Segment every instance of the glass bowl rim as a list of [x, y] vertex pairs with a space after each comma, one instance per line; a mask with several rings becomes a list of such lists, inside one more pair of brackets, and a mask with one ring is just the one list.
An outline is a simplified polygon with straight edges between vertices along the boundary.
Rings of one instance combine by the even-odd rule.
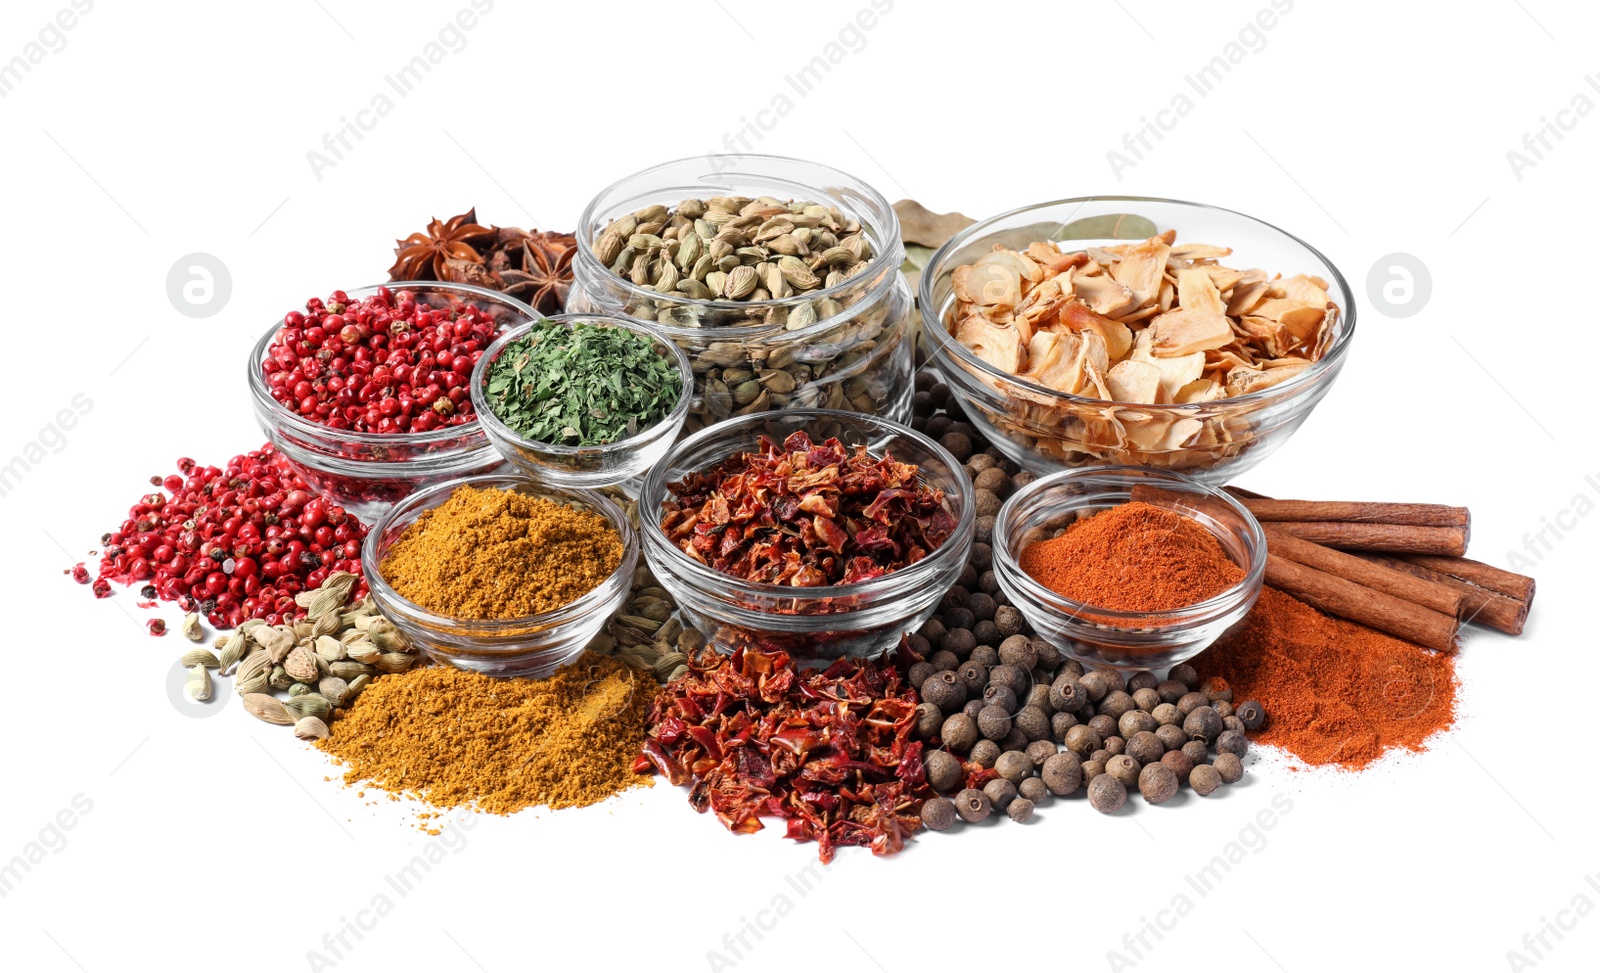
[[[1096, 408], [1116, 407], [1174, 414], [1207, 414], [1230, 411], [1232, 406], [1251, 405], [1281, 397], [1288, 392], [1299, 394], [1315, 387], [1320, 379], [1335, 372], [1345, 356], [1356, 329], [1357, 309], [1347, 281], [1334, 263], [1308, 242], [1262, 219], [1233, 209], [1188, 200], [1122, 195], [1097, 195], [1061, 199], [1024, 205], [981, 220], [959, 231], [935, 252], [921, 274], [917, 297], [924, 333], [931, 337], [935, 364], [942, 355], [951, 355], [986, 377], [1014, 384], [1029, 392], [1050, 397], [1066, 404]], [[1291, 379], [1263, 390], [1201, 403], [1138, 403], [1087, 397], [1043, 386], [997, 368], [977, 356], [953, 338], [933, 302], [933, 283], [956, 250], [969, 244], [1004, 220], [1045, 208], [1073, 204], [1085, 205], [1100, 202], [1123, 202], [1173, 205], [1223, 213], [1252, 222], [1302, 247], [1326, 266], [1344, 302], [1340, 309], [1342, 327], [1324, 356]]]

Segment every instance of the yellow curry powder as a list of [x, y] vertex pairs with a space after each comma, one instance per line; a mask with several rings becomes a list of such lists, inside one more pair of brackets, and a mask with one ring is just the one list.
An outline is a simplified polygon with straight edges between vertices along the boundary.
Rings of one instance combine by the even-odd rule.
[[619, 567], [624, 553], [620, 536], [603, 515], [510, 490], [461, 486], [446, 502], [420, 516], [389, 549], [380, 566], [382, 578], [401, 596], [433, 612], [458, 618], [509, 619], [545, 613], [567, 605], [596, 588]]
[[441, 808], [465, 807], [506, 815], [535, 805], [556, 808], [590, 805], [631, 786], [649, 786], [652, 778], [630, 770], [644, 740], [646, 711], [658, 688], [654, 680], [614, 659], [585, 652], [578, 660], [545, 679], [497, 678], [444, 666], [422, 667], [374, 680], [317, 746], [345, 765], [344, 782], [351, 787], [367, 784]]

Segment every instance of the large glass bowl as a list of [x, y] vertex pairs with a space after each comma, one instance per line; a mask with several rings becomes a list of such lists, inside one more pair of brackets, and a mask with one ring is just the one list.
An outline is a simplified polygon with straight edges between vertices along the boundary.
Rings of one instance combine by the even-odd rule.
[[[334, 501], [366, 523], [374, 523], [391, 505], [418, 490], [446, 481], [497, 470], [505, 464], [477, 420], [418, 433], [380, 434], [334, 429], [288, 411], [271, 396], [261, 367], [282, 324], [281, 317], [254, 346], [248, 364], [248, 379], [256, 422], [285, 460], [321, 495]], [[440, 308], [469, 303], [492, 315], [503, 331], [540, 316], [531, 307], [508, 296], [477, 287], [431, 282], [398, 282], [346, 291], [353, 302], [374, 295], [381, 285], [393, 291], [410, 290], [419, 304]]]
[[[1291, 234], [1245, 214], [1197, 203], [1133, 197], [1085, 197], [1026, 206], [976, 223], [956, 235], [940, 249], [922, 274], [919, 301], [931, 362], [971, 422], [1010, 459], [1034, 473], [1113, 464], [1178, 470], [1219, 486], [1258, 464], [1287, 440], [1328, 392], [1344, 363], [1355, 328], [1355, 305], [1344, 277], [1321, 253]], [[998, 245], [1023, 250], [1033, 241], [1053, 241], [1070, 251], [1142, 240], [1168, 229], [1176, 229], [1179, 243], [1206, 243], [1234, 249], [1222, 262], [1237, 269], [1261, 268], [1271, 275], [1311, 274], [1327, 281], [1329, 298], [1340, 310], [1334, 338], [1322, 357], [1291, 380], [1259, 392], [1197, 404], [1160, 405], [1113, 402], [1069, 394], [1016, 377], [982, 360], [952, 337], [949, 321], [955, 306], [951, 275]], [[1199, 433], [1167, 448], [1156, 434], [1184, 420], [1197, 420]]]
[[[687, 621], [704, 633], [715, 648], [728, 653], [742, 644], [784, 650], [797, 659], [812, 661], [873, 656], [897, 644], [903, 633], [914, 631], [930, 618], [968, 560], [975, 529], [974, 490], [960, 464], [941, 446], [907, 427], [875, 417], [829, 410], [791, 410], [780, 413], [765, 413], [720, 423], [682, 441], [646, 478], [639, 500], [642, 546], [652, 572], [675, 599]], [[731, 455], [752, 449], [762, 433], [780, 443], [795, 431], [805, 431], [818, 443], [835, 436], [848, 448], [864, 443], [875, 457], [890, 451], [898, 462], [918, 465], [923, 483], [944, 491], [946, 505], [958, 526], [939, 548], [915, 564], [865, 582], [814, 588], [748, 583], [693, 560], [669, 539], [659, 523], [662, 504], [671, 497], [666, 485], [715, 465]]]
[[[1002, 591], [1041, 637], [1086, 666], [1129, 670], [1165, 668], [1186, 661], [1204, 650], [1249, 613], [1262, 589], [1267, 557], [1266, 538], [1254, 516], [1226, 492], [1180, 474], [1134, 467], [1106, 467], [1063, 471], [1035, 480], [1013, 495], [1000, 510], [993, 529], [993, 571]], [[1141, 501], [1189, 516], [1212, 534], [1245, 575], [1238, 584], [1205, 601], [1175, 610], [1139, 612], [1109, 610], [1059, 595], [1030, 577], [1018, 563], [1026, 545], [1052, 537], [1078, 520], [1130, 501]]]
[[574, 446], [530, 440], [515, 432], [495, 415], [486, 396], [487, 370], [510, 343], [525, 337], [537, 322], [526, 323], [503, 334], [487, 350], [470, 377], [473, 404], [489, 440], [503, 457], [523, 473], [552, 485], [580, 488], [593, 488], [616, 485], [640, 476], [660, 459], [673, 444], [687, 416], [694, 384], [689, 360], [682, 350], [654, 327], [626, 319], [599, 315], [565, 314], [545, 319], [568, 326], [579, 323], [627, 330], [650, 339], [659, 353], [674, 364], [682, 387], [676, 405], [666, 418], [619, 441], [598, 446]]
[[[369, 533], [362, 549], [362, 568], [376, 607], [434, 660], [490, 675], [512, 675], [542, 678], [581, 653], [628, 596], [639, 553], [638, 538], [621, 508], [599, 493], [546, 486], [523, 476], [490, 474], [447, 482], [416, 492], [391, 508]], [[424, 513], [447, 501], [457, 488], [465, 484], [478, 488], [508, 489], [602, 514], [620, 534], [624, 550], [620, 565], [597, 587], [577, 600], [552, 612], [512, 619], [466, 619], [435, 613], [398, 594], [383, 578], [381, 565], [393, 543]]]

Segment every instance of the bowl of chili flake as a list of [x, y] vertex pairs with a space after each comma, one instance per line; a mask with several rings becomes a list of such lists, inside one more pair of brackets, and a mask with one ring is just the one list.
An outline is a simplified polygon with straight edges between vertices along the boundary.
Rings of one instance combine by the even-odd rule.
[[759, 413], [716, 424], [682, 441], [651, 471], [640, 493], [642, 548], [653, 573], [676, 599], [687, 618], [721, 652], [748, 645], [809, 661], [875, 656], [929, 619], [967, 561], [975, 533], [975, 503], [972, 485], [954, 456], [930, 439], [898, 423], [863, 414], [817, 409]]

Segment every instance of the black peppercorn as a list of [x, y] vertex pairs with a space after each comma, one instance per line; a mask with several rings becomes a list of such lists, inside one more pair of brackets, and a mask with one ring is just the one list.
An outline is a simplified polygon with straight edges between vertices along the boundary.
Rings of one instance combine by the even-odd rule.
[[1189, 691], [1185, 685], [1174, 680], [1167, 680], [1157, 684], [1156, 691], [1162, 702], [1169, 703], [1175, 703]]
[[939, 750], [934, 750], [924, 754], [924, 770], [928, 783], [936, 791], [945, 792], [958, 788], [964, 776], [961, 761], [949, 753]]
[[1102, 737], [1091, 727], [1084, 724], [1070, 728], [1065, 737], [1064, 743], [1067, 748], [1085, 759], [1102, 746]]
[[1209, 765], [1201, 764], [1194, 767], [1190, 774], [1189, 779], [1190, 786], [1201, 796], [1208, 796], [1219, 788], [1223, 783], [1219, 770]]
[[1122, 690], [1111, 690], [1097, 703], [1097, 713], [1105, 715], [1115, 720], [1119, 720], [1123, 715], [1131, 711], [1136, 711], [1136, 706], [1130, 695]]
[[930, 677], [939, 670], [929, 661], [923, 661], [912, 664], [907, 671], [907, 681], [909, 685], [920, 687]]
[[1125, 738], [1130, 738], [1141, 732], [1153, 732], [1158, 725], [1154, 718], [1151, 714], [1136, 709], [1124, 712], [1118, 721], [1119, 734]]
[[1050, 688], [1050, 704], [1057, 713], [1073, 712], [1081, 709], [1088, 699], [1088, 692], [1075, 675], [1063, 674], [1057, 676]]
[[1125, 753], [1143, 764], [1159, 761], [1168, 749], [1154, 732], [1141, 731], [1128, 738]]
[[1187, 741], [1187, 737], [1180, 725], [1173, 724], [1158, 726], [1154, 733], [1166, 750], [1174, 750], [1181, 749]]
[[1173, 750], [1162, 755], [1159, 763], [1172, 771], [1179, 783], [1186, 782], [1190, 772], [1196, 764], [1186, 752]]
[[993, 767], [1001, 753], [1000, 745], [995, 741], [984, 739], [979, 739], [972, 745], [968, 758], [972, 762], [984, 768], [989, 768]]
[[1152, 690], [1161, 682], [1152, 671], [1143, 670], [1134, 673], [1128, 678], [1126, 691], [1133, 694], [1142, 689], [1148, 689]]
[[1074, 727], [1079, 725], [1076, 716], [1070, 713], [1058, 713], [1052, 715], [1051, 721], [1052, 735], [1052, 740], [1057, 743], [1064, 743], [1067, 733]]
[[933, 703], [946, 713], [957, 712], [967, 700], [967, 688], [954, 671], [940, 671], [923, 682], [920, 688], [922, 701]]
[[1184, 731], [1191, 740], [1200, 740], [1209, 744], [1216, 740], [1223, 731], [1221, 719], [1210, 706], [1202, 706], [1191, 711], [1185, 718], [1183, 726]]
[[1241, 759], [1236, 754], [1224, 752], [1220, 754], [1213, 760], [1212, 765], [1217, 771], [1223, 783], [1235, 783], [1243, 777], [1244, 769]]
[[1257, 700], [1249, 700], [1239, 704], [1234, 713], [1241, 721], [1247, 730], [1252, 731], [1259, 729], [1265, 723], [1266, 717], [1265, 710]]
[[1090, 781], [1088, 790], [1089, 802], [1095, 810], [1109, 814], [1121, 808], [1126, 800], [1126, 788], [1122, 782], [1108, 773], [1101, 773]]
[[1035, 706], [1025, 706], [1018, 710], [1013, 719], [1013, 724], [1030, 742], [1048, 739], [1051, 731], [1050, 718], [1042, 708]]
[[969, 698], [981, 696], [987, 684], [988, 678], [988, 671], [983, 665], [975, 663], [969, 659], [956, 670], [957, 679], [965, 686]]
[[1054, 755], [1046, 760], [1041, 768], [1041, 778], [1051, 793], [1060, 796], [1066, 796], [1076, 791], [1082, 782], [1082, 767], [1078, 756], [1070, 752], [1062, 752]]
[[957, 754], [967, 752], [978, 739], [978, 731], [974, 721], [961, 712], [947, 717], [939, 734], [945, 745]]
[[1045, 800], [1050, 792], [1041, 777], [1030, 777], [1025, 779], [1018, 785], [1019, 796], [1036, 805]]
[[1188, 758], [1195, 765], [1206, 763], [1209, 755], [1207, 746], [1204, 741], [1188, 741], [1181, 748], [1180, 752]]
[[1018, 796], [1017, 786], [1012, 782], [1003, 778], [997, 778], [984, 785], [983, 792], [990, 801], [992, 808], [1002, 811]]
[[986, 794], [976, 789], [968, 788], [961, 791], [954, 800], [957, 813], [965, 821], [969, 823], [979, 823], [986, 819], [991, 812], [991, 804]]
[[998, 652], [992, 645], [979, 644], [973, 649], [967, 661], [980, 664], [985, 668], [987, 681], [987, 670], [1000, 663]]
[[1229, 753], [1242, 758], [1248, 750], [1248, 741], [1245, 734], [1230, 730], [1224, 730], [1215, 738], [1215, 748], [1220, 753]]
[[[1023, 634], [1026, 623], [1024, 618], [1018, 609], [1008, 606], [997, 606], [993, 620], [1002, 639], [1006, 639]], [[982, 588], [982, 579], [980, 578], [979, 587]], [[992, 578], [992, 571], [986, 574]]]
[[1199, 691], [1203, 693], [1209, 701], [1231, 701], [1233, 697], [1232, 690], [1226, 680], [1221, 677], [1211, 677], [1203, 682]]
[[1125, 752], [1126, 742], [1121, 736], [1113, 735], [1104, 739], [1102, 746], [1108, 756], [1113, 756], [1121, 754]]
[[1106, 773], [1120, 781], [1127, 788], [1132, 788], [1137, 786], [1140, 769], [1140, 762], [1125, 754], [1112, 756], [1106, 763]]
[[978, 731], [986, 738], [993, 740], [1002, 740], [1010, 734], [1012, 723], [1010, 712], [1002, 707], [990, 704], [985, 706], [980, 712], [978, 719]]
[[1057, 750], [1055, 742], [1048, 739], [1040, 739], [1030, 743], [1024, 752], [1033, 761], [1035, 768], [1041, 767], [1048, 758], [1056, 754]]
[[1117, 734], [1118, 730], [1116, 721], [1108, 715], [1100, 714], [1091, 718], [1088, 723], [1103, 739]]
[[1012, 690], [1013, 694], [1019, 698], [1025, 696], [1031, 685], [1031, 676], [1029, 672], [1018, 667], [1002, 663], [990, 669], [990, 685], [1002, 685]]
[[1173, 666], [1168, 674], [1168, 679], [1179, 682], [1186, 687], [1186, 692], [1199, 688], [1200, 679], [1195, 667], [1186, 663]]
[[975, 637], [980, 645], [986, 644], [993, 645], [1003, 641], [998, 629], [992, 620], [985, 619], [976, 622], [972, 629]]
[[1007, 816], [1013, 821], [1020, 824], [1025, 823], [1030, 820], [1034, 810], [1034, 802], [1024, 797], [1018, 797], [1009, 803], [1006, 809]]
[[950, 800], [942, 797], [927, 800], [923, 803], [920, 813], [921, 820], [925, 827], [933, 831], [944, 831], [952, 825], [956, 816], [955, 804]]
[[916, 733], [923, 740], [931, 739], [938, 735], [945, 719], [941, 711], [935, 704], [925, 702], [918, 705], [916, 713]]
[[968, 700], [962, 709], [962, 713], [975, 722], [984, 705], [982, 698], [974, 698]]
[[1002, 778], [1014, 784], [1032, 775], [1035, 769], [1034, 761], [1024, 751], [1003, 751], [995, 763], [995, 769]]
[[1173, 703], [1161, 703], [1150, 711], [1158, 726], [1173, 725], [1181, 724], [1183, 716]]
[[1138, 779], [1138, 789], [1149, 804], [1161, 804], [1171, 799], [1178, 791], [1178, 778], [1173, 770], [1160, 763], [1152, 763], [1141, 769]]

